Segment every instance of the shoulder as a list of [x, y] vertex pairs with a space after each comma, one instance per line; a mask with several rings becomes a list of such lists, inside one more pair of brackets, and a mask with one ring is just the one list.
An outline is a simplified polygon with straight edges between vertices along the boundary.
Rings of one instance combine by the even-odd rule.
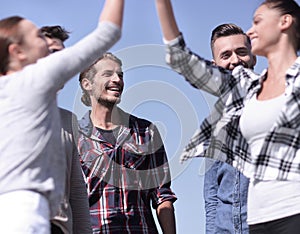
[[131, 114], [130, 117], [131, 122], [135, 122], [136, 123], [140, 126], [148, 127], [154, 125], [150, 120], [136, 116]]
[[73, 130], [78, 128], [77, 127], [78, 123], [76, 114], [68, 110], [62, 108], [58, 108], [59, 110], [61, 122], [62, 127], [63, 129], [71, 131], [73, 128]]
[[129, 114], [128, 117], [128, 127], [131, 128], [136, 128], [141, 129], [139, 130], [145, 129], [146, 132], [147, 128], [149, 130], [156, 129], [156, 128], [155, 124], [151, 121], [145, 118], [140, 117], [132, 114]]
[[58, 109], [59, 109], [60, 116], [62, 120], [70, 120], [70, 119], [74, 121], [77, 121], [77, 117], [76, 114], [70, 111], [59, 107]]
[[66, 109], [60, 107], [58, 108], [61, 115], [68, 116], [73, 116], [74, 114], [74, 116], [76, 115], [72, 112]]
[[135, 125], [147, 127], [148, 126], [153, 125], [151, 121], [145, 118], [142, 118], [138, 116], [131, 114], [118, 107], [117, 110], [119, 117], [120, 115], [120, 120], [124, 126], [130, 127], [130, 128], [134, 126]]

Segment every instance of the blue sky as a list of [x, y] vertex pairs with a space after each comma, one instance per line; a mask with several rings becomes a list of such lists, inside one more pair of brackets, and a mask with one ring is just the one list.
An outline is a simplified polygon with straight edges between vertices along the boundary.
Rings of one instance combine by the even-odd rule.
[[[203, 187], [203, 177], [204, 171], [202, 166], [203, 160], [198, 158], [189, 161], [183, 164], [179, 164], [179, 156], [184, 146], [204, 117], [208, 115], [210, 108], [215, 99], [192, 87], [180, 76], [168, 68], [164, 61], [164, 48], [162, 44], [162, 36], [155, 9], [154, 0], [127, 0], [124, 15], [123, 34], [121, 40], [110, 50], [123, 60], [123, 69], [125, 73], [125, 88], [122, 102], [120, 106], [126, 110], [141, 117], [149, 119], [157, 124], [163, 137], [170, 162], [172, 175], [172, 186], [179, 199], [175, 204], [177, 228], [179, 234], [204, 233], [205, 219], [202, 191]], [[189, 47], [201, 56], [210, 60], [211, 56], [209, 41], [211, 30], [219, 24], [232, 22], [237, 24], [246, 30], [251, 26], [253, 12], [261, 0], [212, 0], [208, 1], [192, 0], [172, 0], [178, 24]], [[70, 46], [95, 28], [102, 8], [103, 1], [96, 0], [86, 1], [54, 0], [50, 1], [32, 0], [21, 1], [17, 0], [2, 1], [0, 12], [0, 18], [15, 15], [21, 15], [33, 21], [37, 26], [52, 25], [60, 24], [72, 33], [65, 46]], [[68, 82], [58, 96], [58, 106], [74, 111], [80, 119], [87, 109], [80, 103], [80, 89], [78, 83], [78, 75]], [[265, 59], [259, 58], [255, 70], [260, 73], [266, 66]]]

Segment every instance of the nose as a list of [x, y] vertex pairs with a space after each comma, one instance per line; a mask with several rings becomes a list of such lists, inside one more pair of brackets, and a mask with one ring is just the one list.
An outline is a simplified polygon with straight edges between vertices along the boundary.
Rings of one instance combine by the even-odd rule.
[[230, 62], [228, 68], [230, 70], [232, 70], [239, 65], [243, 65], [243, 60], [235, 53], [233, 53], [231, 57]]
[[235, 53], [233, 53], [231, 57], [231, 64], [235, 64], [236, 65], [241, 63], [241, 60], [239, 56]]
[[118, 72], [114, 72], [112, 76], [112, 81], [117, 82], [118, 82], [123, 79], [121, 78], [119, 73]]
[[246, 33], [246, 34], [250, 39], [251, 34], [252, 36], [253, 31], [253, 27], [250, 27]]

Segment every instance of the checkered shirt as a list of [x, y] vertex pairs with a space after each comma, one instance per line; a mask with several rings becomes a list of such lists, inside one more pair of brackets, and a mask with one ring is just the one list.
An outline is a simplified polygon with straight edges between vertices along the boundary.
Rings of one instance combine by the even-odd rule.
[[189, 50], [186, 45], [183, 36], [182, 35], [167, 43], [166, 50], [166, 61], [175, 71], [184, 76], [187, 81], [194, 87], [208, 92], [219, 97], [210, 116], [204, 120], [200, 127], [193, 136], [181, 155], [181, 162], [193, 157], [208, 157], [227, 162], [235, 167], [248, 177], [260, 180], [300, 180], [300, 110], [300, 56], [295, 62], [286, 72], [286, 91], [285, 89], [286, 101], [279, 117], [268, 133], [257, 159], [251, 157], [249, 146], [241, 133], [239, 126], [239, 120], [244, 106], [249, 100], [254, 95], [260, 90], [262, 82], [266, 77], [267, 70], [264, 70], [261, 75], [255, 74], [252, 70], [239, 66], [231, 72], [215, 66]]
[[169, 167], [167, 158], [163, 143], [156, 127], [149, 121], [130, 115], [118, 108], [117, 109], [120, 119], [120, 127], [116, 135], [116, 144], [114, 145], [107, 141], [98, 129], [94, 127], [90, 119], [90, 112], [87, 112], [85, 116], [79, 121], [79, 136], [78, 145], [81, 163], [88, 189], [90, 211], [93, 233], [114, 234], [128, 233], [135, 234], [139, 234], [158, 233], [152, 213], [151, 205], [155, 209], [165, 201], [170, 201], [174, 202], [177, 198], [170, 188], [171, 182]]

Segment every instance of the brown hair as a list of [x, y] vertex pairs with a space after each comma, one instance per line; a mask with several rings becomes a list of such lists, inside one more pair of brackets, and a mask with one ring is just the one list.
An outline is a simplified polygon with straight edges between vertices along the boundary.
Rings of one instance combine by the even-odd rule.
[[294, 35], [293, 41], [295, 45], [296, 51], [300, 51], [300, 8], [298, 4], [293, 0], [266, 0], [260, 5], [265, 5], [271, 9], [275, 9], [283, 15], [288, 14], [292, 16], [293, 18], [293, 23], [292, 28], [293, 32], [292, 35]]
[[213, 50], [215, 41], [219, 38], [224, 37], [235, 35], [243, 35], [246, 37], [249, 44], [250, 46], [251, 44], [251, 43], [250, 39], [242, 29], [238, 26], [234, 24], [230, 23], [225, 23], [227, 24], [223, 24], [219, 25], [215, 28], [213, 30], [211, 34], [211, 37], [210, 44], [213, 57], [214, 57]]
[[5, 18], [1, 20], [0, 21], [0, 75], [4, 75], [7, 73], [9, 66], [9, 62], [10, 58], [9, 57], [9, 53], [8, 49], [11, 44], [14, 43], [22, 43], [23, 39], [23, 35], [18, 31], [18, 26], [21, 21], [25, 19], [19, 16], [13, 16], [11, 17]]

